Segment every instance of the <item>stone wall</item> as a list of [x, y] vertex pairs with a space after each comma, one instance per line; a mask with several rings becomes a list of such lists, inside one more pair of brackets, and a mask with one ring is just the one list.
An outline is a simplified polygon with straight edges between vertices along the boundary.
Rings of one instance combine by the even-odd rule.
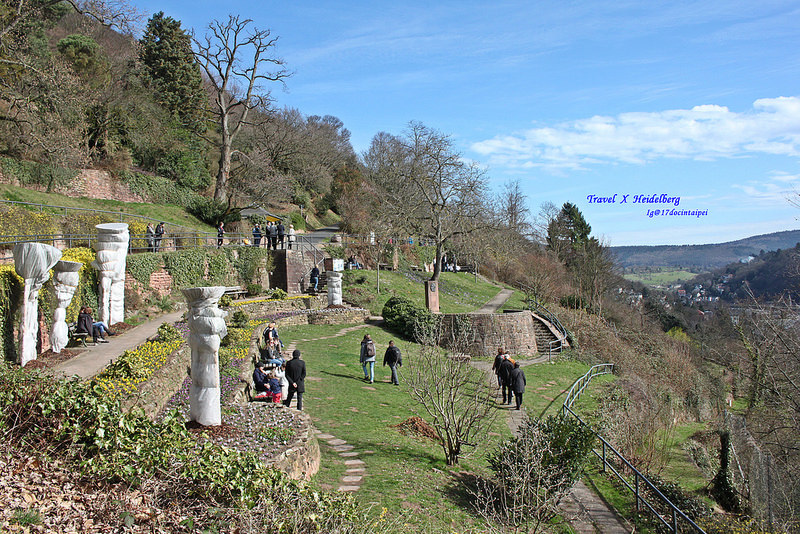
[[[132, 192], [129, 187], [120, 180], [114, 177], [105, 170], [83, 169], [78, 174], [67, 186], [56, 188], [55, 192], [69, 197], [78, 198], [82, 197], [98, 199], [111, 199], [126, 202], [147, 202], [144, 198]], [[0, 172], [0, 183], [5, 183], [16, 186], [20, 185], [16, 177], [4, 176]], [[26, 188], [43, 191], [47, 190], [45, 186], [26, 185]]]
[[529, 310], [520, 312], [501, 314], [442, 314], [445, 334], [448, 338], [457, 319], [462, 325], [465, 320], [467, 324], [469, 345], [468, 351], [471, 356], [495, 356], [498, 347], [505, 347], [513, 356], [525, 359], [535, 357], [537, 353], [537, 349], [534, 320]]
[[123, 399], [121, 403], [124, 410], [128, 411], [136, 407], [141, 407], [149, 418], [154, 419], [182, 384], [188, 375], [191, 364], [191, 351], [188, 344], [184, 344], [169, 357], [165, 365], [160, 368], [154, 375], [139, 387], [137, 393]]

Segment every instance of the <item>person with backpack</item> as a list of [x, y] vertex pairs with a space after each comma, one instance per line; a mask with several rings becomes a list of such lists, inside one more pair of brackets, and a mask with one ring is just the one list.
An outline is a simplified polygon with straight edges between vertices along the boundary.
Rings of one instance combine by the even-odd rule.
[[374, 343], [369, 334], [366, 334], [362, 340], [361, 344], [360, 359], [364, 373], [364, 380], [370, 383], [374, 383], [374, 366], [376, 359], [376, 352]]

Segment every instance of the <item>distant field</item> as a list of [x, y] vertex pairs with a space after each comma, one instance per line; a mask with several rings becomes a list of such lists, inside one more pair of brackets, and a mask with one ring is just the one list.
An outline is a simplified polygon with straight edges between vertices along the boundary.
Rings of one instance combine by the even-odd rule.
[[628, 280], [642, 283], [649, 286], [666, 285], [687, 281], [695, 277], [698, 273], [682, 270], [665, 270], [660, 272], [627, 274], [623, 277]]

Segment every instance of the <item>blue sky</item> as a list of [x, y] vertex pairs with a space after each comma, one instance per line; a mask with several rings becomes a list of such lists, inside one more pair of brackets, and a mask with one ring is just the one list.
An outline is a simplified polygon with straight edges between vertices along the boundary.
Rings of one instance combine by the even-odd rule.
[[[295, 107], [305, 114], [336, 115], [352, 133], [353, 146], [360, 154], [380, 130], [399, 135], [412, 119], [450, 135], [462, 155], [485, 166], [495, 191], [511, 180], [519, 180], [534, 214], [543, 202], [578, 204], [596, 234], [612, 245], [712, 243], [800, 227], [800, 211], [787, 201], [800, 187], [800, 2], [736, 0], [692, 2], [599, 1], [395, 2], [382, 1], [211, 2], [206, 0], [155, 2], [136, 2], [137, 7], [150, 14], [162, 10], [202, 36], [209, 21], [239, 14], [280, 37], [275, 51], [294, 73], [285, 89], [273, 88], [276, 105]], [[680, 203], [633, 203], [635, 195], [680, 197]], [[618, 195], [613, 203], [590, 202], [589, 196], [612, 197]]]

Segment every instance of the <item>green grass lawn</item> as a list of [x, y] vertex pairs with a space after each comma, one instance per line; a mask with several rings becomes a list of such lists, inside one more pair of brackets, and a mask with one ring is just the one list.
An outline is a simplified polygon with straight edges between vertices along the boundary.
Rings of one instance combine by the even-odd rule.
[[[204, 232], [213, 232], [214, 228], [203, 223], [186, 212], [183, 208], [172, 205], [148, 203], [134, 203], [103, 199], [75, 198], [55, 193], [46, 193], [9, 185], [0, 185], [0, 197], [6, 200], [22, 202], [117, 212], [143, 216], [164, 221], [168, 224], [177, 224]], [[52, 212], [63, 216], [63, 210], [56, 210]]]
[[[308, 326], [282, 327], [281, 336], [285, 342], [293, 341], [302, 352], [308, 368], [304, 409], [312, 418], [315, 427], [353, 445], [366, 465], [366, 476], [355, 497], [366, 507], [371, 507], [375, 519], [386, 508], [385, 519], [399, 523], [394, 531], [437, 532], [482, 532], [486, 526], [470, 510], [463, 482], [473, 474], [487, 471], [485, 455], [499, 440], [510, 437], [506, 410], [498, 409], [498, 418], [487, 432], [490, 440], [471, 458], [463, 459], [458, 466], [447, 467], [439, 444], [426, 438], [403, 435], [393, 426], [416, 414], [425, 417], [421, 410], [415, 412], [412, 400], [405, 386], [401, 367], [400, 386], [391, 385], [389, 368], [381, 366], [382, 357], [389, 340], [394, 339], [406, 358], [416, 350], [416, 346], [379, 327], [367, 326], [336, 337], [347, 325]], [[524, 405], [531, 416], [557, 413], [563, 401], [564, 391], [590, 367], [586, 364], [565, 361], [525, 367], [527, 385]], [[322, 466], [313, 482], [323, 488], [337, 488], [346, 469], [344, 461], [328, 444], [321, 440]], [[364, 383], [359, 359], [360, 341], [367, 332], [371, 335], [378, 349], [375, 384]], [[594, 390], [602, 387], [601, 379], [596, 380], [575, 407], [579, 410], [592, 408]]]
[[[406, 436], [391, 427], [414, 415], [411, 398], [404, 384], [401, 368], [399, 387], [391, 385], [388, 367], [381, 366], [383, 353], [390, 339], [395, 339], [406, 359], [415, 346], [380, 328], [372, 326], [355, 330], [340, 337], [332, 337], [343, 325], [286, 327], [281, 330], [282, 339], [295, 341], [306, 362], [308, 370], [304, 408], [312, 417], [315, 427], [353, 445], [366, 465], [366, 477], [355, 497], [366, 506], [371, 506], [375, 517], [386, 507], [390, 519], [410, 525], [409, 530], [428, 532], [462, 532], [468, 528], [480, 530], [481, 520], [474, 516], [465, 503], [467, 499], [460, 481], [470, 473], [486, 470], [485, 457], [489, 444], [483, 447], [472, 457], [453, 467], [446, 466], [443, 453], [438, 443], [422, 437]], [[343, 459], [325, 443], [321, 442], [322, 468], [313, 481], [325, 488], [337, 488], [346, 468]], [[369, 332], [379, 349], [375, 384], [365, 383], [359, 361], [360, 339]], [[505, 418], [500, 416], [488, 431], [491, 445], [510, 434]]]
[[697, 275], [697, 273], [681, 270], [665, 270], [661, 271], [648, 273], [636, 273], [623, 275], [625, 279], [641, 283], [652, 286], [666, 285], [689, 281]]
[[[380, 292], [377, 291], [377, 274], [375, 270], [353, 270], [344, 272], [343, 291], [349, 302], [367, 309], [375, 315], [380, 315], [386, 300], [396, 295], [407, 297], [419, 306], [425, 307], [424, 280], [429, 278], [429, 274], [420, 272], [406, 273], [399, 271], [380, 271]], [[480, 308], [500, 292], [502, 288], [494, 284], [480, 280], [476, 282], [474, 275], [467, 273], [456, 273], [444, 272], [440, 278], [440, 312], [445, 313], [460, 313], [473, 311]]]

